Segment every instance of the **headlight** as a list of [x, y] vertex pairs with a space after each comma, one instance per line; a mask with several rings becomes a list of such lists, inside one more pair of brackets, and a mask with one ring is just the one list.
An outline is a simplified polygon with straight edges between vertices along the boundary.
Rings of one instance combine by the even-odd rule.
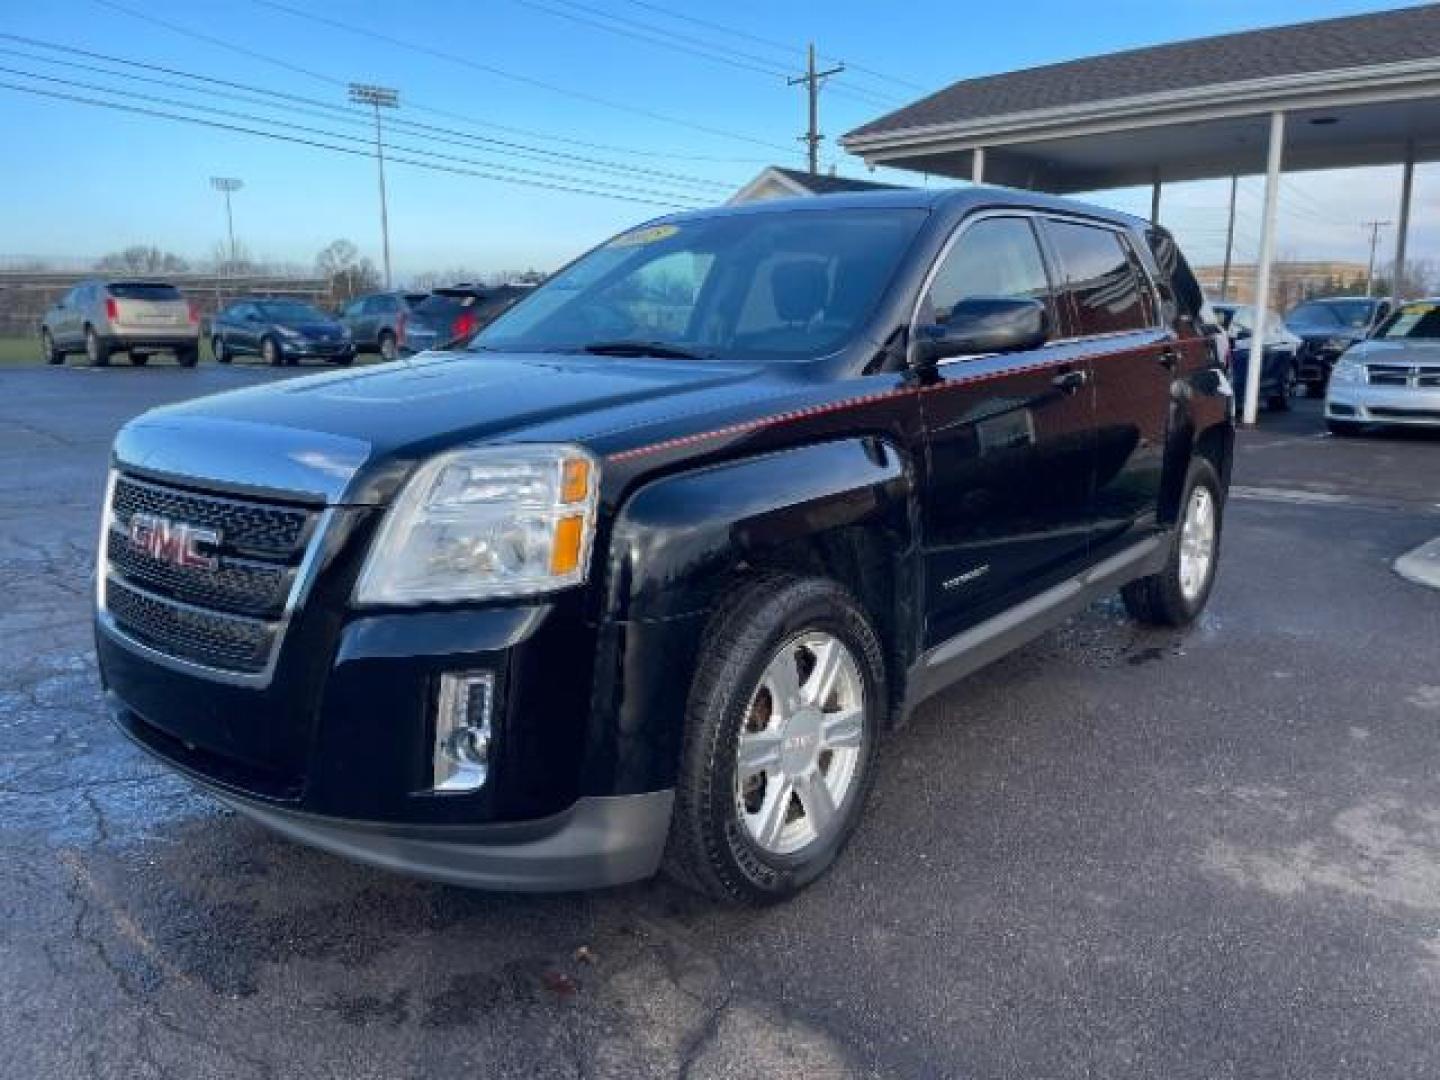
[[281, 326], [276, 329], [280, 335], [288, 339], [298, 339], [304, 336], [301, 332], [293, 328], [284, 326]]
[[531, 595], [583, 582], [594, 530], [599, 465], [587, 451], [575, 446], [514, 445], [465, 449], [440, 455], [419, 468], [386, 515], [356, 587], [356, 602], [401, 604]]
[[1333, 351], [1339, 353], [1347, 349], [1352, 343], [1350, 339], [1346, 338], [1332, 338], [1325, 341], [1322, 347], [1327, 350]]
[[1356, 361], [1342, 357], [1335, 365], [1331, 372], [1330, 381], [1334, 383], [1348, 384], [1363, 383], [1365, 379], [1365, 373], [1363, 365]]

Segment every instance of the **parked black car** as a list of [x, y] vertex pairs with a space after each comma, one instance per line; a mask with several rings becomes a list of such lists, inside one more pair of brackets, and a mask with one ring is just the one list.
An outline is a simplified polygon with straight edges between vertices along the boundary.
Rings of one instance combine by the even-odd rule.
[[408, 325], [415, 307], [427, 297], [427, 293], [416, 291], [398, 291], [371, 294], [353, 299], [344, 306], [339, 315], [340, 320], [348, 329], [358, 351], [379, 353], [384, 360], [392, 360], [405, 351]]
[[466, 351], [182, 403], [131, 421], [118, 436], [106, 503], [97, 598], [97, 650], [108, 702], [123, 732], [232, 806], [291, 837], [388, 868], [467, 885], [511, 889], [576, 888], [642, 879], [664, 864], [678, 879], [726, 901], [760, 902], [791, 894], [823, 874], [857, 826], [881, 745], [918, 703], [1116, 588], [1138, 621], [1182, 627], [1202, 611], [1214, 581], [1233, 444], [1229, 383], [1202, 320], [1202, 293], [1167, 232], [1135, 218], [1029, 193], [976, 187], [950, 192], [904, 190], [753, 204], [667, 217], [616, 237], [573, 264], [481, 332]]
[[1383, 298], [1339, 297], [1308, 300], [1297, 305], [1285, 314], [1286, 327], [1302, 341], [1298, 354], [1299, 376], [1311, 397], [1323, 397], [1330, 374], [1338, 357], [1352, 345], [1370, 336], [1392, 311], [1392, 301]]
[[532, 285], [509, 284], [497, 286], [462, 284], [437, 289], [413, 306], [404, 341], [405, 351], [417, 352], [466, 342], [516, 302], [535, 289]]
[[309, 304], [286, 299], [256, 299], [238, 301], [221, 310], [212, 321], [210, 330], [213, 355], [219, 363], [226, 364], [240, 356], [254, 355], [270, 365], [297, 364], [301, 359], [314, 358], [341, 365], [351, 364], [357, 354], [348, 331], [335, 319]]

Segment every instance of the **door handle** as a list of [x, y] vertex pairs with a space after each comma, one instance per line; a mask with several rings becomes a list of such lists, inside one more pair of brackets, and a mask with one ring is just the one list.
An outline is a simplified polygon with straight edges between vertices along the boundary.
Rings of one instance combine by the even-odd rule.
[[1073, 369], [1056, 375], [1052, 380], [1052, 385], [1057, 389], [1068, 394], [1074, 394], [1088, 382], [1088, 372], [1082, 369]]

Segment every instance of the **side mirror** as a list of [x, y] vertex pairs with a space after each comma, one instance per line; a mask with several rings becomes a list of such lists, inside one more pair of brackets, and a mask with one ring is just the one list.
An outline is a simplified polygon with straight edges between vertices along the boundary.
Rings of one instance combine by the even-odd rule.
[[916, 367], [929, 367], [946, 358], [1026, 350], [1041, 347], [1050, 336], [1049, 317], [1045, 305], [1038, 300], [995, 297], [978, 297], [960, 301], [954, 307], [946, 324], [919, 327], [911, 349], [911, 364]]

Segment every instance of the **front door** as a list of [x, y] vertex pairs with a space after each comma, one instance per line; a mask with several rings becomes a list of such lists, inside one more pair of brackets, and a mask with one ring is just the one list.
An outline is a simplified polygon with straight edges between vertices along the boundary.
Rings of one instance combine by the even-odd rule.
[[1174, 330], [1163, 326], [1158, 298], [1128, 236], [1114, 228], [1075, 220], [1045, 219], [1044, 228], [1061, 281], [1061, 297], [1071, 323], [1071, 334], [1086, 346], [1092, 366], [1095, 409], [1095, 549], [1098, 557], [1143, 537], [1156, 529], [1175, 374], [1180, 355]]
[[[1093, 414], [1089, 367], [1082, 349], [1058, 342], [1027, 351], [943, 361], [921, 398], [930, 454], [923, 496], [926, 553], [927, 647], [936, 644], [1076, 572], [1084, 565], [1092, 526]], [[916, 322], [944, 324], [956, 302], [969, 297], [1021, 297], [1041, 300], [1050, 308], [1052, 327], [1060, 325], [1049, 271], [1031, 218], [998, 214], [963, 223], [921, 301]]]

